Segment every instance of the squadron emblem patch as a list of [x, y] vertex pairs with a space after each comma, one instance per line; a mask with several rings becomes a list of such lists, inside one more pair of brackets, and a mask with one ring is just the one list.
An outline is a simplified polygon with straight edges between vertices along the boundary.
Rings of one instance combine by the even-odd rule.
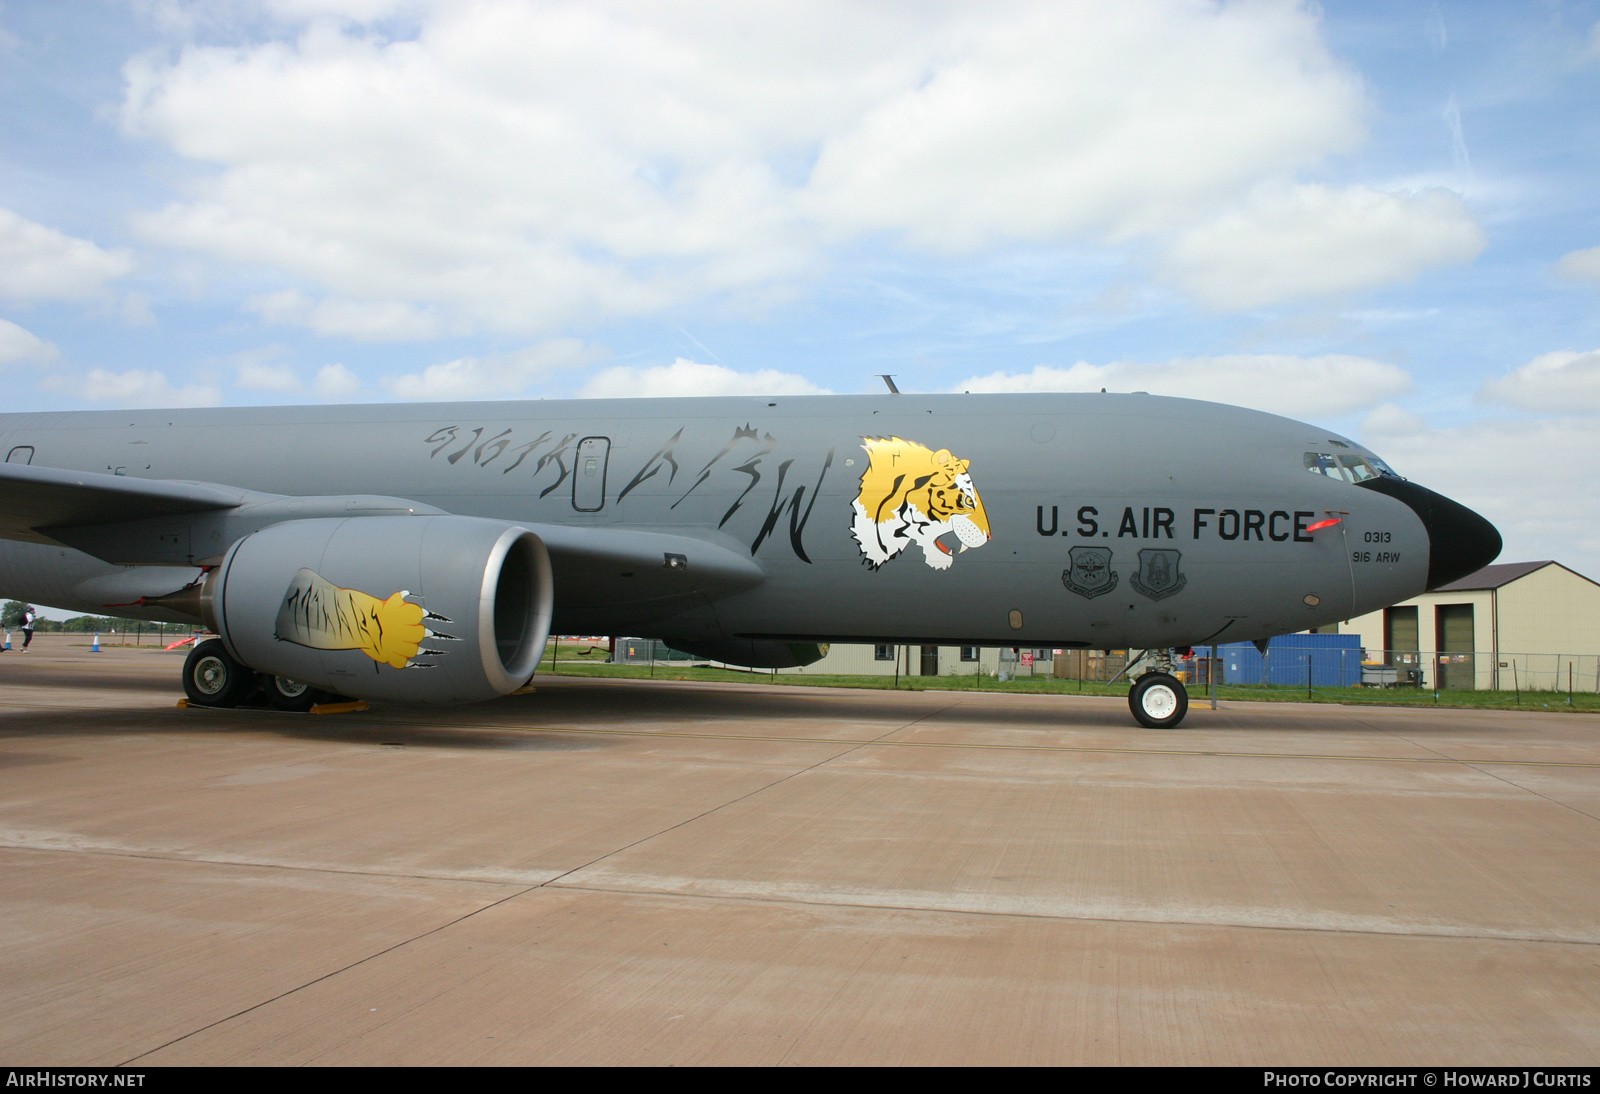
[[1160, 600], [1178, 593], [1185, 587], [1188, 578], [1179, 571], [1181, 552], [1171, 549], [1144, 549], [1139, 551], [1140, 566], [1138, 572], [1130, 579], [1130, 583], [1137, 592], [1153, 600]]
[[1112, 550], [1102, 547], [1080, 547], [1069, 550], [1070, 567], [1062, 573], [1062, 581], [1066, 588], [1079, 595], [1090, 599], [1112, 591], [1118, 584], [1118, 575], [1111, 570]]

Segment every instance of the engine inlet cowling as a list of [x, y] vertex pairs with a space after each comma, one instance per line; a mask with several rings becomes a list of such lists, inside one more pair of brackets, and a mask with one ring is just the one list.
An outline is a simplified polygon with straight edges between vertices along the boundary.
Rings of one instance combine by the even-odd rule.
[[250, 667], [356, 697], [446, 703], [486, 700], [515, 690], [533, 674], [548, 635], [552, 606], [551, 568], [543, 542], [529, 530], [506, 522], [459, 516], [318, 518], [277, 524], [237, 541], [207, 583], [208, 621], [235, 658]]

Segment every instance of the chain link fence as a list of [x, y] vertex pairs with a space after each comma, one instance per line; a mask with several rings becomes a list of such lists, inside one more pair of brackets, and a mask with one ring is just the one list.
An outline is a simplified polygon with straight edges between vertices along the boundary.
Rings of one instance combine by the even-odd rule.
[[1305, 648], [1274, 644], [1263, 654], [1250, 645], [1197, 649], [1194, 657], [1176, 662], [1187, 678], [1192, 691], [1210, 688], [1213, 675], [1219, 687], [1302, 688], [1311, 694], [1337, 689], [1356, 699], [1365, 695], [1391, 700], [1411, 695], [1433, 697], [1446, 692], [1465, 699], [1467, 693], [1481, 693], [1486, 701], [1500, 695], [1600, 695], [1600, 655], [1571, 653], [1517, 653], [1486, 651], [1414, 651], [1361, 648]]

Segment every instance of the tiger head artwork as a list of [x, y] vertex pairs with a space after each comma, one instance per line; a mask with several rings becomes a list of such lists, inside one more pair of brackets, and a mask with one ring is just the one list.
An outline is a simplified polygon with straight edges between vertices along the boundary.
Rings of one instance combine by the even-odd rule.
[[939, 570], [950, 569], [956, 554], [984, 545], [991, 537], [987, 515], [969, 474], [970, 461], [957, 458], [947, 448], [934, 451], [921, 444], [896, 437], [880, 438], [864, 437], [862, 447], [870, 459], [853, 506], [852, 532], [870, 569], [878, 569], [913, 543], [921, 548], [926, 565]]

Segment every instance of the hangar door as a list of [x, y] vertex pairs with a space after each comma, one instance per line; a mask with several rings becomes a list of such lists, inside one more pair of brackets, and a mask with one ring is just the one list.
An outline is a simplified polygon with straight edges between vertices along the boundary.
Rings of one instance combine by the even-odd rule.
[[1470, 689], [1476, 687], [1476, 675], [1474, 651], [1474, 608], [1472, 604], [1436, 606], [1436, 646], [1439, 660], [1438, 671], [1440, 688]]

